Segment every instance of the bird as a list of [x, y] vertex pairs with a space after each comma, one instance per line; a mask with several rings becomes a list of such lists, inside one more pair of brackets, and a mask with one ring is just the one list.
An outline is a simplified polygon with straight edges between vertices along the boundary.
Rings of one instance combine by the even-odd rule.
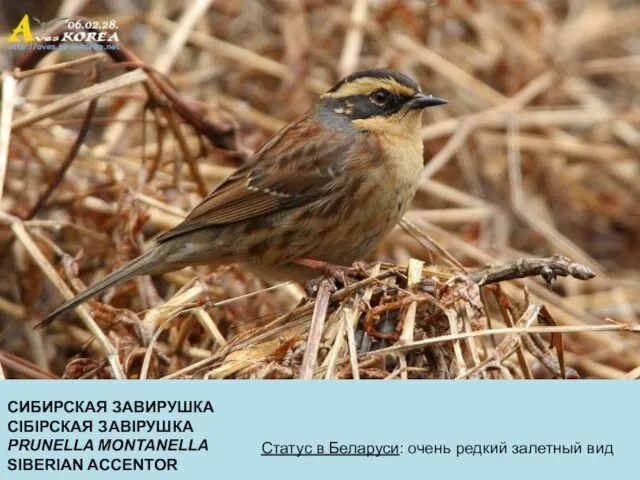
[[200, 264], [220, 265], [238, 263], [262, 278], [301, 281], [318, 277], [318, 271], [310, 266], [309, 261], [345, 267], [365, 258], [397, 224], [409, 206], [417, 190], [424, 161], [421, 135], [422, 113], [425, 108], [446, 104], [446, 100], [422, 92], [417, 82], [405, 74], [386, 68], [371, 68], [348, 75], [319, 97], [310, 109], [277, 132], [198, 204], [179, 225], [155, 238], [143, 253], [52, 311], [37, 327], [47, 326], [60, 315], [73, 309], [87, 300], [138, 275], [157, 275]]

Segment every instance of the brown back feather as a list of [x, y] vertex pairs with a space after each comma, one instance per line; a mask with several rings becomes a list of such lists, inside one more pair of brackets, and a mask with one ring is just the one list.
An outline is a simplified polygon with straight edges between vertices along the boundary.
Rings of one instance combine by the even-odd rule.
[[345, 161], [355, 143], [352, 136], [333, 130], [326, 130], [310, 111], [304, 116], [286, 126], [263, 145], [261, 149], [249, 158], [245, 164], [232, 174], [195, 207], [180, 225], [156, 238], [157, 242], [163, 242], [185, 233], [208, 227], [243, 221], [282, 210], [303, 206], [328, 194], [332, 189], [337, 177], [344, 174], [349, 164]]

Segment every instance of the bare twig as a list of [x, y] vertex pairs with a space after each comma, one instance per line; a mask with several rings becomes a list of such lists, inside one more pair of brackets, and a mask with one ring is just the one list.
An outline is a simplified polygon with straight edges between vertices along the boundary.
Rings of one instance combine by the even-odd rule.
[[323, 280], [320, 284], [310, 326], [307, 342], [307, 347], [303, 358], [300, 376], [301, 379], [308, 380], [313, 379], [317, 362], [318, 351], [325, 322], [330, 296], [330, 285], [327, 280]]
[[565, 277], [569, 276], [581, 280], [588, 280], [596, 276], [589, 267], [575, 262], [570, 259], [555, 254], [553, 257], [545, 258], [535, 258], [529, 257], [520, 259], [507, 265], [496, 267], [487, 267], [483, 270], [477, 271], [470, 274], [470, 278], [480, 286], [505, 281], [539, 275], [548, 283], [552, 282], [556, 277], [560, 276]]
[[2, 78], [2, 103], [0, 113], [0, 201], [2, 198], [7, 166], [10, 140], [12, 126], [11, 122], [14, 108], [16, 85], [17, 83], [15, 77], [8, 73], [3, 73]]

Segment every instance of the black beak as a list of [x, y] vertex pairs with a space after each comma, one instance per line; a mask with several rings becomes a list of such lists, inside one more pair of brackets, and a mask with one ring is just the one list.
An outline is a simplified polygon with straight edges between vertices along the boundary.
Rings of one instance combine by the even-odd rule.
[[436, 97], [430, 95], [426, 95], [421, 93], [416, 93], [407, 103], [408, 108], [413, 109], [423, 109], [429, 107], [441, 105], [449, 103], [446, 100]]

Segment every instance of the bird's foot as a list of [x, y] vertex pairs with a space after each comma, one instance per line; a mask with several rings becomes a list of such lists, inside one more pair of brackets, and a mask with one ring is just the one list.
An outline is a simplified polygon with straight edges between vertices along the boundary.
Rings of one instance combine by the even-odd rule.
[[352, 267], [343, 266], [332, 264], [327, 262], [308, 259], [300, 259], [297, 263], [322, 271], [322, 275], [318, 277], [305, 282], [304, 288], [307, 296], [311, 297], [317, 294], [320, 284], [326, 280], [329, 282], [331, 292], [334, 292], [341, 288], [349, 286], [348, 277], [359, 272], [359, 270]]

